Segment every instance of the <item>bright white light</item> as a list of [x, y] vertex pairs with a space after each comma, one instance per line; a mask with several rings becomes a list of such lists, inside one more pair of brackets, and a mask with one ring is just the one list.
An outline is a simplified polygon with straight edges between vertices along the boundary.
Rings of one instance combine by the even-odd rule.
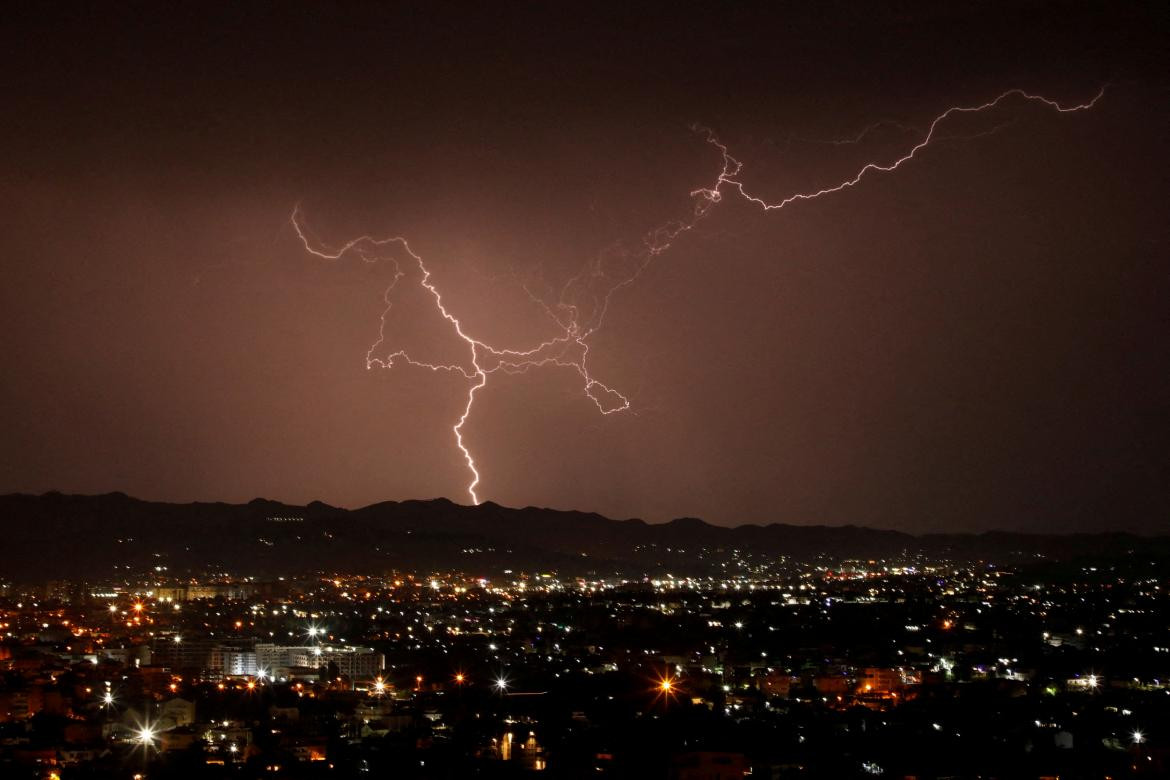
[[137, 735], [137, 740], [139, 743], [148, 745], [152, 743], [155, 737], [155, 732], [150, 726], [145, 726], [140, 728]]
[[496, 689], [502, 692], [506, 690], [510, 682], [505, 678], [501, 677], [496, 680], [494, 685]]
[[1135, 730], [1131, 736], [1132, 741], [1135, 745], [1137, 744], [1141, 744], [1145, 741], [1145, 737], [1144, 733], [1139, 730]]
[[114, 698], [112, 693], [107, 691], [103, 696], [103, 700], [104, 704], [108, 705], [112, 705]]

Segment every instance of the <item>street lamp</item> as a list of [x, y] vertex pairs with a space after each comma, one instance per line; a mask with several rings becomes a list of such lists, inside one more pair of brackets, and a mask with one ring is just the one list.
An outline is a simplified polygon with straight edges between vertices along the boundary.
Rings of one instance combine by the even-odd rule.
[[143, 725], [138, 730], [136, 736], [136, 740], [138, 743], [148, 747], [152, 745], [156, 736], [156, 731], [150, 725]]

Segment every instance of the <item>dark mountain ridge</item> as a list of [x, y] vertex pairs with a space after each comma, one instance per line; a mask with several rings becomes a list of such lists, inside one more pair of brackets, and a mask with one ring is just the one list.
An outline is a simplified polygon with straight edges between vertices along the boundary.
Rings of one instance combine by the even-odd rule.
[[302, 507], [258, 498], [245, 504], [203, 503], [176, 504], [142, 501], [120, 493], [89, 496], [49, 493], [39, 496], [23, 494], [0, 496], [3, 537], [0, 577], [26, 582], [60, 579], [102, 580], [140, 574], [158, 567], [174, 577], [218, 572], [257, 576], [295, 575], [318, 571], [366, 573], [451, 569], [490, 576], [506, 569], [580, 575], [701, 574], [718, 572], [725, 561], [787, 558], [830, 562], [921, 554], [933, 557], [1016, 563], [1040, 558], [1119, 557], [1134, 555], [1170, 556], [1170, 536], [1144, 537], [1126, 533], [1050, 535], [994, 531], [977, 534], [913, 534], [855, 526], [768, 525], [714, 526], [694, 517], [659, 524], [609, 519], [597, 514], [530, 507], [507, 508], [488, 501], [478, 506], [462, 506], [445, 499], [383, 502], [349, 511], [316, 501]]

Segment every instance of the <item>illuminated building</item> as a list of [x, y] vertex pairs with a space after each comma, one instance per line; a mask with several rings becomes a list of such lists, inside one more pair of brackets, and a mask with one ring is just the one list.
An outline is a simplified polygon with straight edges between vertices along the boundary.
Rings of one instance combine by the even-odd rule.
[[255, 676], [262, 667], [257, 663], [257, 653], [253, 650], [243, 650], [231, 648], [220, 648], [219, 653], [219, 667], [225, 676]]
[[384, 656], [368, 647], [328, 645], [298, 646], [289, 646], [261, 643], [255, 646], [255, 661], [257, 669], [267, 669], [277, 676], [287, 676], [287, 670], [294, 668], [317, 668], [331, 664], [336, 665], [338, 673], [352, 679], [371, 679], [381, 674], [385, 666]]

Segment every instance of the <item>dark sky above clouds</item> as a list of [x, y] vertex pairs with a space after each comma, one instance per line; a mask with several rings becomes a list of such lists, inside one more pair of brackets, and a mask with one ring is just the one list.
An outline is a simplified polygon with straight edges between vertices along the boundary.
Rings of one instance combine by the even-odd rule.
[[[8, 9], [0, 26], [0, 257], [5, 277], [0, 292], [0, 491], [124, 492], [162, 500], [321, 500], [343, 506], [444, 495], [465, 502], [468, 473], [450, 430], [466, 403], [466, 379], [404, 366], [366, 370], [392, 266], [308, 255], [288, 220], [296, 204], [315, 238], [334, 247], [357, 235], [406, 236], [468, 332], [499, 346], [524, 347], [553, 333], [521, 285], [547, 298], [595, 258], [638, 243], [649, 229], [692, 212], [691, 190], [712, 185], [722, 161], [693, 126], [710, 127], [744, 165], [745, 186], [768, 200], [840, 182], [867, 162], [896, 160], [947, 106], [980, 104], [1016, 86], [1071, 105], [1108, 89], [1092, 110], [1066, 114], [1014, 99], [985, 114], [955, 117], [911, 163], [845, 191], [768, 213], [729, 196], [611, 299], [604, 327], [589, 340], [592, 373], [630, 398], [629, 411], [601, 416], [571, 369], [492, 375], [462, 432], [481, 472], [480, 498], [659, 520], [691, 514], [716, 522], [854, 523], [911, 530], [1170, 530], [1170, 286], [1168, 16], [1164, 3], [720, 3], [296, 3], [28, 4]], [[401, 287], [385, 336], [396, 347], [458, 361], [465, 351], [410, 278]], [[889, 120], [854, 144], [836, 144], [880, 120]]]

